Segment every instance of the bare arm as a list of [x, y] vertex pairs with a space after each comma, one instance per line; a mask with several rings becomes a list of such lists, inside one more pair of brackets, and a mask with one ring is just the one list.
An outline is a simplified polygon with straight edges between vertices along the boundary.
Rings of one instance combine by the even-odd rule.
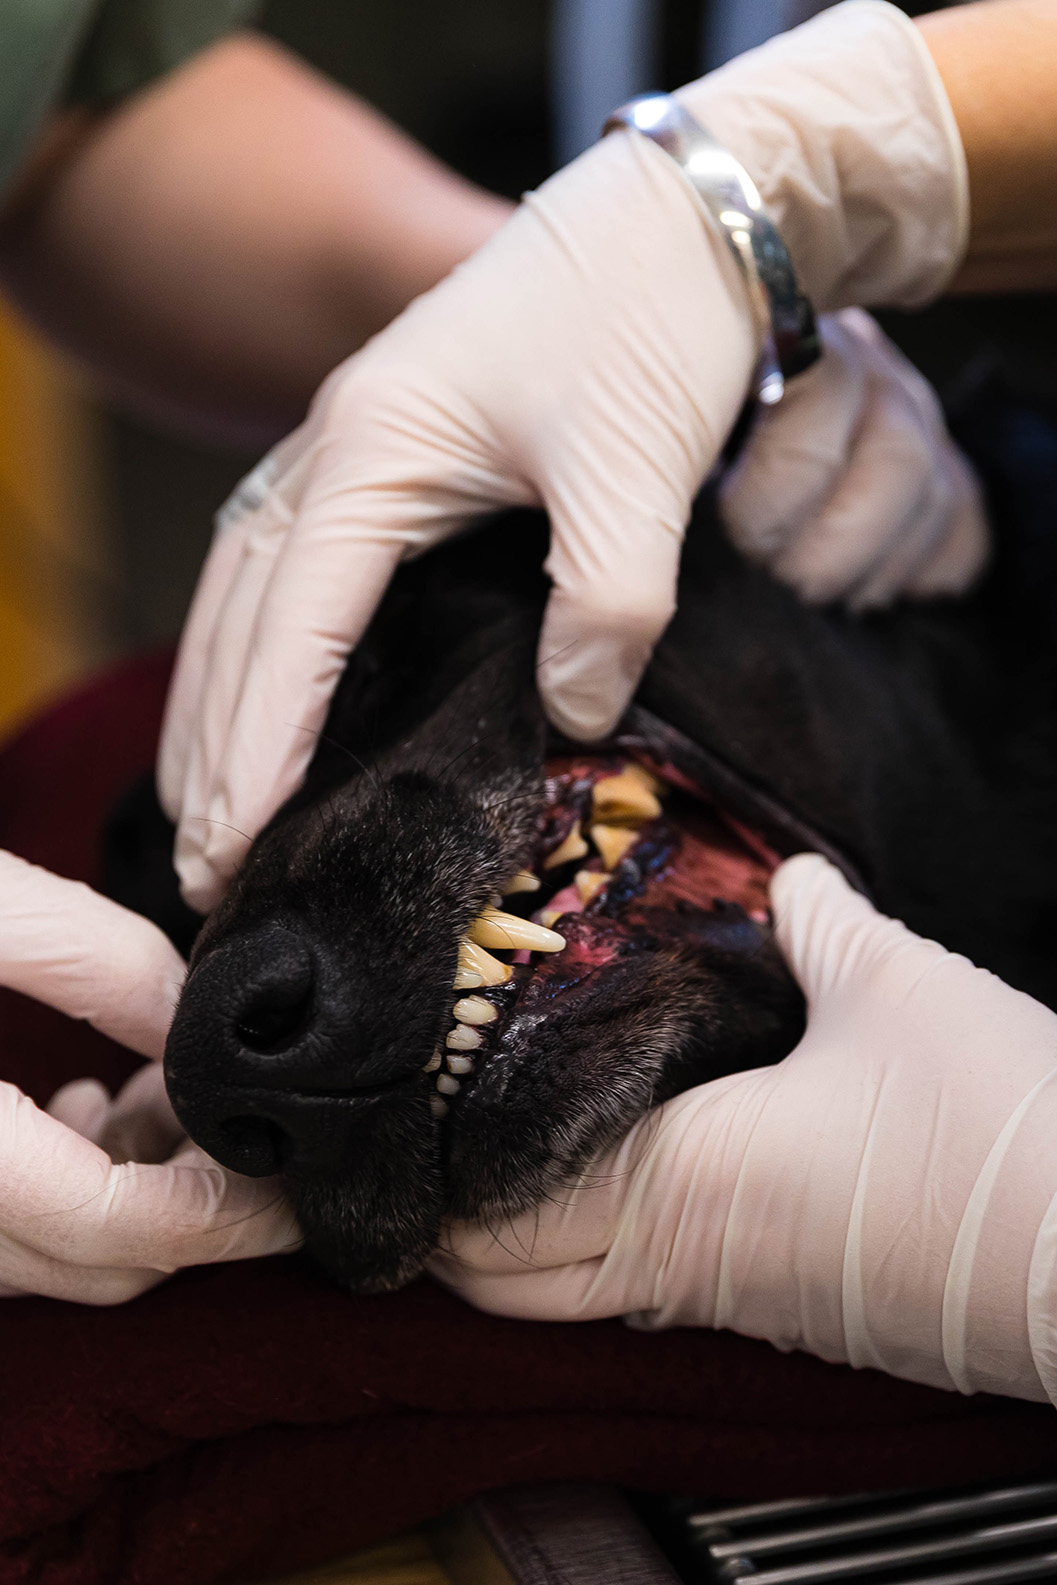
[[328, 370], [485, 240], [508, 213], [507, 204], [456, 177], [363, 103], [322, 79], [277, 46], [248, 33], [220, 42], [154, 87], [104, 115], [67, 117], [52, 130], [0, 220], [0, 277], [29, 315], [126, 395], [179, 423], [206, 423], [258, 442], [296, 421], [315, 387]]
[[971, 231], [968, 255], [953, 288], [962, 291], [1043, 290], [1057, 286], [1057, 42], [1057, 3], [1053, 0], [984, 0], [922, 17], [918, 24], [946, 86], [966, 153], [971, 193]]

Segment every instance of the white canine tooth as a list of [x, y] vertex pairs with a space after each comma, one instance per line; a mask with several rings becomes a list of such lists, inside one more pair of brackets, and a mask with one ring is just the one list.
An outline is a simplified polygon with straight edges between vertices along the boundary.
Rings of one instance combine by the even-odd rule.
[[498, 1015], [498, 1009], [484, 997], [472, 996], [459, 999], [455, 1004], [453, 1010], [455, 1018], [464, 1024], [475, 1025], [487, 1024], [495, 1021]]
[[451, 1073], [457, 1075], [466, 1075], [472, 1073], [474, 1069], [474, 1060], [469, 1056], [452, 1053], [448, 1057], [448, 1067]]
[[526, 949], [546, 952], [562, 950], [566, 943], [561, 935], [531, 921], [491, 908], [485, 908], [470, 929], [470, 938], [481, 947]]
[[430, 1109], [434, 1118], [439, 1119], [443, 1118], [448, 1112], [449, 1108], [446, 1102], [441, 1095], [435, 1093], [430, 1095]]
[[580, 820], [576, 819], [568, 834], [561, 844], [544, 859], [542, 867], [546, 870], [557, 868], [564, 864], [587, 856], [589, 848], [582, 834]]
[[541, 883], [538, 877], [530, 871], [521, 868], [507, 884], [504, 889], [505, 895], [513, 895], [519, 893], [539, 891]]
[[590, 827], [590, 835], [602, 858], [607, 870], [613, 871], [624, 855], [636, 840], [636, 833], [632, 830], [611, 825], [596, 823]]
[[479, 945], [467, 937], [460, 942], [458, 953], [458, 971], [454, 984], [456, 989], [503, 984], [511, 978], [511, 968], [492, 956]]
[[592, 899], [612, 878], [611, 874], [604, 872], [581, 870], [574, 876], [574, 883], [581, 902], [586, 906]]
[[460, 1091], [460, 1084], [458, 1080], [446, 1073], [440, 1073], [436, 1081], [437, 1091], [446, 1096], [454, 1096]]
[[456, 1050], [463, 1051], [477, 1049], [482, 1044], [482, 1036], [478, 1030], [466, 1025], [460, 1024], [446, 1036], [446, 1045], [449, 1050]]
[[442, 1059], [442, 1053], [439, 1046], [433, 1053], [427, 1064], [423, 1066], [422, 1071], [427, 1074], [437, 1071], [440, 1067]]
[[659, 816], [661, 812], [661, 803], [653, 790], [656, 780], [636, 765], [629, 764], [617, 775], [603, 778], [594, 784], [592, 791], [592, 807], [595, 820], [603, 823], [640, 825]]

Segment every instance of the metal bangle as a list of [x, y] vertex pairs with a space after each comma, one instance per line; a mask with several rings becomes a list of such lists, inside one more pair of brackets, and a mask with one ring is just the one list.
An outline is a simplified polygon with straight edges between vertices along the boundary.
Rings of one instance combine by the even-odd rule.
[[618, 129], [634, 129], [659, 145], [678, 165], [703, 202], [731, 250], [745, 282], [761, 346], [756, 373], [757, 400], [772, 406], [783, 397], [786, 381], [810, 367], [820, 355], [815, 314], [810, 301], [799, 288], [792, 261], [778, 231], [764, 209], [759, 192], [745, 168], [670, 95], [657, 93], [639, 96], [614, 111], [605, 122], [602, 135]]

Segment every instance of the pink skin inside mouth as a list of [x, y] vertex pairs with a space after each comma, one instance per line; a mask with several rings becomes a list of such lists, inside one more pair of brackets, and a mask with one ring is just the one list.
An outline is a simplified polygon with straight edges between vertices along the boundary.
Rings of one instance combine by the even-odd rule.
[[[574, 994], [594, 976], [623, 955], [637, 936], [678, 938], [690, 927], [683, 922], [682, 907], [728, 917], [732, 903], [759, 926], [769, 923], [768, 882], [780, 859], [758, 835], [727, 815], [706, 793], [690, 785], [674, 767], [644, 763], [662, 784], [660, 816], [635, 828], [634, 840], [611, 873], [611, 880], [584, 904], [570, 874], [581, 871], [604, 872], [603, 860], [595, 849], [557, 871], [545, 869], [545, 859], [567, 839], [576, 820], [585, 838], [592, 823], [592, 788], [597, 781], [619, 774], [632, 760], [627, 753], [551, 760], [547, 762], [545, 803], [532, 864], [543, 885], [540, 893], [518, 896], [524, 912], [531, 899], [533, 919], [560, 931], [567, 943], [558, 953], [521, 950], [496, 954], [516, 968], [510, 982], [477, 992], [496, 1006], [499, 1018], [483, 1027], [475, 1057], [478, 1067], [502, 1055], [507, 1016], [515, 1007], [525, 1010]], [[473, 1076], [461, 1079], [464, 1088], [473, 1086]]]
[[[651, 765], [647, 767], [667, 785], [661, 819], [639, 829], [636, 846], [662, 831], [675, 841], [669, 861], [651, 872], [637, 902], [644, 907], [670, 906], [679, 898], [707, 910], [720, 900], [740, 905], [750, 917], [763, 922], [768, 916], [768, 880], [781, 859], [759, 837], [723, 811], [671, 767]], [[586, 831], [590, 818], [590, 789], [596, 781], [619, 772], [628, 761], [623, 757], [609, 759], [553, 760], [547, 766], [548, 811], [543, 834], [545, 851], [552, 851], [566, 835], [577, 817]], [[570, 914], [586, 911], [575, 885], [571, 881], [546, 903], [547, 910]], [[603, 871], [602, 857], [594, 853], [577, 867], [593, 872]]]

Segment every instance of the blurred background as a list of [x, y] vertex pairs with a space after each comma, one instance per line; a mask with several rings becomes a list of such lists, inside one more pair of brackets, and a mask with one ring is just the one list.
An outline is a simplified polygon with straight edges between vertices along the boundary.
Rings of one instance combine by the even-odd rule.
[[[212, 515], [254, 456], [182, 441], [102, 405], [76, 372], [44, 347], [0, 302], [0, 738], [90, 670], [132, 650], [172, 641], [180, 626], [211, 531]], [[497, 191], [515, 197], [592, 142], [607, 110], [636, 91], [676, 85], [822, 8], [806, 0], [486, 0], [269, 0], [260, 19], [264, 30], [373, 103], [455, 168]], [[1048, 381], [1054, 347], [1053, 310], [1031, 299], [946, 303], [912, 319], [889, 315], [885, 323], [942, 390], [981, 349], [994, 349]]]

